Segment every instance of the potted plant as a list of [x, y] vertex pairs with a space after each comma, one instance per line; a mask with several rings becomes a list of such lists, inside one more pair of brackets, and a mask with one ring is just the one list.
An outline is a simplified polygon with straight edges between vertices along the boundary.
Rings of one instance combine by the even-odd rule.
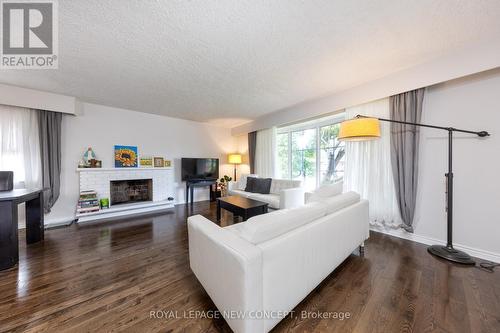
[[232, 182], [232, 178], [226, 175], [224, 175], [224, 177], [219, 180], [218, 183], [218, 187], [220, 188], [221, 194], [222, 197], [227, 196], [228, 184], [231, 180]]

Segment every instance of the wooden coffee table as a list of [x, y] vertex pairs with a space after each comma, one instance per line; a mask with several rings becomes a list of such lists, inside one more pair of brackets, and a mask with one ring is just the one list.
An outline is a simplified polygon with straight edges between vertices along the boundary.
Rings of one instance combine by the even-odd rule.
[[222, 208], [233, 213], [233, 215], [242, 217], [244, 221], [254, 216], [267, 213], [268, 211], [268, 203], [235, 195], [236, 196], [232, 196], [217, 198], [217, 221], [220, 221], [221, 217], [221, 208]]

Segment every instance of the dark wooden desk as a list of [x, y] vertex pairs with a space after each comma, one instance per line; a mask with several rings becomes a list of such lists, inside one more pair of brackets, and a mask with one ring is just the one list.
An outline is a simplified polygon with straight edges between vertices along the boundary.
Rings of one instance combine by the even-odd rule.
[[34, 243], [43, 240], [44, 234], [43, 192], [39, 189], [18, 189], [10, 191], [0, 191], [0, 270], [11, 268], [17, 264], [19, 260], [18, 227], [18, 204], [26, 202], [26, 240], [27, 244]]
[[[215, 199], [213, 188], [216, 185], [217, 181], [216, 179], [212, 180], [187, 180], [186, 183], [186, 204], [190, 203], [193, 204], [194, 196], [194, 188], [199, 187], [209, 187], [210, 195], [210, 201], [214, 201]], [[189, 201], [189, 196], [191, 197], [191, 201]]]
[[267, 213], [268, 211], [268, 203], [235, 195], [226, 197], [217, 198], [217, 221], [220, 221], [221, 217], [221, 207], [233, 213], [233, 215], [242, 217], [244, 221], [254, 216]]

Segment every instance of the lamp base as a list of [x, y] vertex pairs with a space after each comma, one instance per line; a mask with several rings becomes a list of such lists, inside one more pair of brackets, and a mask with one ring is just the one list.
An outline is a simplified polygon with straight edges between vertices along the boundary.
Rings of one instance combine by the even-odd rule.
[[433, 255], [452, 262], [467, 265], [474, 265], [475, 263], [471, 256], [464, 252], [459, 250], [457, 250], [452, 247], [443, 246], [439, 245], [434, 245], [427, 248], [428, 252]]

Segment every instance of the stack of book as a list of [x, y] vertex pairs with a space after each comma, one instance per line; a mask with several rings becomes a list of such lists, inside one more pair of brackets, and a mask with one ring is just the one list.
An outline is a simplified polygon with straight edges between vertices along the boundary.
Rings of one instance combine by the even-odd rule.
[[88, 190], [90, 191], [81, 191], [80, 194], [77, 207], [77, 213], [82, 214], [82, 213], [86, 213], [95, 212], [100, 210], [100, 206], [99, 201], [97, 197], [97, 193], [92, 190]]

